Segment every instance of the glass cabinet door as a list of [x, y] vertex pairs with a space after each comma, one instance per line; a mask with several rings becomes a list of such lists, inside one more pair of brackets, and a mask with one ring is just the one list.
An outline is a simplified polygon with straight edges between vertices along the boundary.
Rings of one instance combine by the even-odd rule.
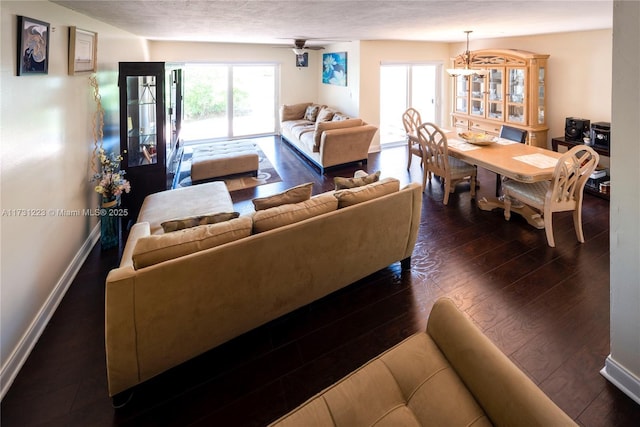
[[508, 77], [508, 87], [507, 102], [508, 114], [507, 121], [517, 123], [525, 123], [525, 105], [526, 101], [525, 80], [525, 70], [522, 68], [512, 68], [507, 69]]
[[540, 66], [538, 73], [538, 104], [537, 119], [537, 123], [541, 125], [545, 124], [545, 68]]
[[457, 76], [455, 80], [455, 111], [462, 113], [467, 113], [468, 99], [468, 79], [463, 76]]
[[488, 117], [493, 119], [502, 120], [504, 119], [504, 114], [503, 109], [504, 101], [503, 92], [504, 94], [503, 77], [504, 70], [499, 68], [490, 69], [487, 77], [489, 90], [487, 95], [489, 108], [488, 111]]
[[127, 143], [128, 167], [135, 167], [158, 163], [157, 152], [157, 105], [156, 76], [152, 75], [144, 76], [126, 76], [127, 96]]
[[480, 76], [475, 74], [470, 77], [471, 81], [470, 88], [471, 86], [471, 108], [470, 112], [472, 115], [483, 116], [485, 115], [485, 80], [484, 76]]

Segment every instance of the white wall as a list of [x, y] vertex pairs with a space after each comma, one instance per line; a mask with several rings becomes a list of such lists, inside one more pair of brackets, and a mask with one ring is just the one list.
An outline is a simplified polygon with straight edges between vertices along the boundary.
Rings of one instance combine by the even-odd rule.
[[[355, 117], [361, 117], [360, 111], [361, 99], [361, 69], [360, 42], [346, 42], [342, 43], [337, 43], [326, 46], [325, 50], [318, 52], [319, 58], [320, 68], [313, 82], [316, 86], [318, 91], [318, 103], [327, 105], [337, 109], [345, 114]], [[346, 52], [347, 62], [347, 86], [341, 86], [330, 84], [326, 84], [322, 82], [322, 53], [338, 53], [340, 52]]]
[[611, 171], [612, 190], [610, 204], [610, 256], [611, 272], [610, 287], [611, 319], [610, 354], [602, 371], [603, 375], [640, 404], [640, 219], [640, 195], [638, 189], [640, 178], [640, 76], [640, 3], [616, 0], [614, 4], [613, 65], [612, 144], [612, 164], [616, 166]]
[[[1, 192], [0, 203], [3, 214], [0, 220], [0, 299], [0, 348], [2, 396], [6, 391], [66, 290], [96, 237], [96, 219], [88, 216], [65, 217], [57, 215], [51, 209], [77, 210], [97, 207], [97, 195], [90, 180], [92, 174], [90, 163], [93, 141], [91, 121], [96, 107], [87, 75], [68, 76], [68, 26], [75, 26], [98, 33], [98, 79], [105, 108], [108, 132], [118, 128], [117, 60], [142, 60], [146, 58], [144, 41], [47, 1], [1, 1], [0, 6], [1, 63], [0, 68], [1, 110], [0, 123], [1, 158], [0, 171]], [[51, 25], [48, 75], [16, 76], [17, 14], [47, 22]], [[28, 214], [20, 209], [43, 209]]]

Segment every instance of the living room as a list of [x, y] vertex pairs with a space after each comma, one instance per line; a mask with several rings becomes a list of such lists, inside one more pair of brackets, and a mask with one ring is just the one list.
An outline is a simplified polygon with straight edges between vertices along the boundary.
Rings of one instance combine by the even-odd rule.
[[[280, 104], [313, 101], [335, 106], [375, 124], [379, 114], [378, 70], [381, 60], [440, 61], [445, 65], [465, 48], [463, 43], [367, 41], [335, 43], [326, 48], [348, 52], [351, 79], [347, 90], [319, 83], [320, 54], [312, 52], [308, 69], [297, 69], [289, 50], [259, 45], [149, 41], [51, 2], [6, 2], [1, 3], [2, 21], [2, 209], [43, 208], [79, 209], [94, 205], [98, 202], [90, 178], [90, 155], [94, 138], [91, 124], [96, 105], [86, 75], [67, 76], [67, 27], [88, 28], [99, 33], [98, 78], [105, 111], [105, 137], [118, 135], [117, 65], [121, 61], [220, 61], [225, 62], [266, 61], [281, 63]], [[637, 98], [628, 99], [619, 108], [615, 98], [626, 94], [617, 84], [637, 87], [637, 70], [638, 58], [620, 59], [611, 41], [625, 43], [620, 48], [627, 58], [637, 52], [638, 25], [627, 25], [637, 14], [637, 6], [615, 2], [613, 28], [516, 38], [472, 39], [472, 49], [508, 47], [550, 54], [548, 91], [550, 100], [548, 111], [551, 136], [563, 134], [565, 116], [582, 116], [616, 123], [615, 135], [619, 148], [612, 153], [616, 176], [612, 176], [616, 188], [611, 201], [611, 284], [612, 328], [621, 341], [612, 342], [612, 354], [637, 378], [639, 371], [637, 338], [628, 326], [638, 325], [637, 264], [633, 258], [639, 240], [630, 226], [635, 223], [637, 192], [631, 183], [637, 182], [634, 160], [637, 149]], [[97, 238], [95, 218], [19, 218], [2, 216], [2, 396], [21, 367]], [[51, 22], [52, 28], [48, 76], [15, 76], [16, 14]], [[443, 118], [450, 110], [448, 88], [446, 83], [443, 87]], [[624, 124], [630, 110], [636, 117]], [[623, 69], [615, 69], [621, 60]]]

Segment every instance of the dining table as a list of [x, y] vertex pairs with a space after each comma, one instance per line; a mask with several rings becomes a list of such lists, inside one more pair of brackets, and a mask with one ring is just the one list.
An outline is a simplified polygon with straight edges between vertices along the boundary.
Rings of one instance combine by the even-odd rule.
[[[506, 178], [528, 183], [551, 180], [558, 160], [562, 154], [551, 150], [497, 137], [480, 141], [475, 143], [468, 142], [454, 131], [446, 131], [449, 156], [450, 155], [466, 162], [486, 169]], [[544, 222], [540, 213], [529, 206], [519, 203], [512, 203], [511, 211], [519, 214], [525, 218], [529, 224], [539, 229], [544, 229]], [[504, 208], [504, 203], [501, 197], [483, 197], [476, 202], [481, 210], [490, 211], [499, 208]]]

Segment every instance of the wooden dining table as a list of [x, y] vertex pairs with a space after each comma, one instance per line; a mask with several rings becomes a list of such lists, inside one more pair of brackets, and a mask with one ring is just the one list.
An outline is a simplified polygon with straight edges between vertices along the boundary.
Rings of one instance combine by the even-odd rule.
[[[496, 137], [493, 142], [482, 145], [473, 144], [466, 141], [452, 131], [446, 132], [449, 154], [466, 162], [486, 169], [507, 178], [523, 182], [533, 182], [551, 180], [558, 159], [562, 154], [554, 151]], [[544, 229], [544, 223], [540, 213], [528, 206], [512, 204], [511, 211], [520, 214], [533, 226], [539, 229]], [[498, 197], [482, 197], [477, 203], [480, 209], [490, 211], [499, 208], [504, 208], [504, 202]]]

